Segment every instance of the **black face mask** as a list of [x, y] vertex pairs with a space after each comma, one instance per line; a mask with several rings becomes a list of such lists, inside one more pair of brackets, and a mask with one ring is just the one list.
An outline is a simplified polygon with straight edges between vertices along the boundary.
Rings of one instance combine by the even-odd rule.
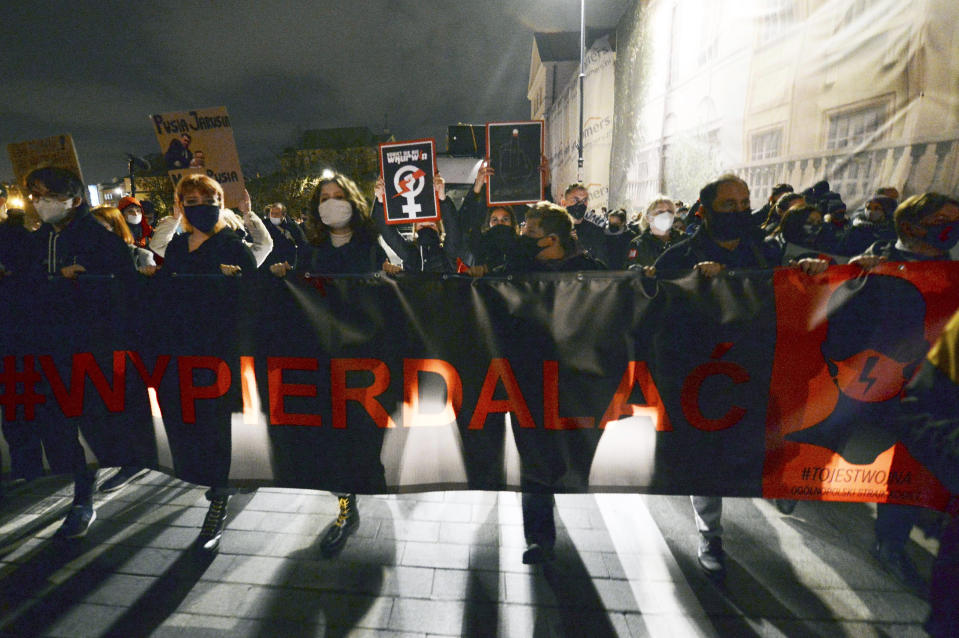
[[517, 238], [513, 227], [504, 225], [496, 225], [483, 233], [481, 241], [484, 246], [497, 251], [505, 253], [515, 245]]
[[517, 243], [517, 248], [518, 258], [522, 260], [533, 261], [542, 249], [542, 248], [537, 245], [540, 238], [535, 238], [527, 236], [519, 236]]
[[585, 203], [577, 203], [567, 207], [566, 210], [574, 219], [579, 220], [583, 219], [586, 213], [587, 208]]
[[203, 204], [194, 206], [184, 206], [184, 213], [191, 226], [204, 233], [209, 233], [212, 231], [219, 219], [220, 209], [218, 205]]
[[754, 226], [751, 216], [751, 210], [718, 213], [709, 211], [706, 221], [706, 227], [712, 237], [720, 242], [744, 238]]
[[439, 235], [435, 229], [428, 227], [422, 227], [417, 233], [417, 239], [420, 246], [438, 246], [440, 243]]
[[959, 223], [951, 222], [940, 224], [925, 227], [927, 232], [922, 241], [944, 252], [950, 251], [959, 241]]
[[608, 234], [619, 234], [623, 231], [623, 227], [619, 224], [608, 224], [607, 229]]

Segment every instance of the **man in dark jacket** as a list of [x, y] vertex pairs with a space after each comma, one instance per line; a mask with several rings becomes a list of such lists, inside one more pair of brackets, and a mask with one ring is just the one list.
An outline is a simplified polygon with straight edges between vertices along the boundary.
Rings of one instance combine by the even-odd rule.
[[[76, 279], [81, 273], [134, 277], [136, 270], [128, 248], [121, 238], [104, 228], [91, 214], [83, 196], [84, 186], [80, 179], [69, 170], [56, 167], [35, 169], [27, 178], [26, 186], [31, 202], [44, 223], [34, 234], [34, 275], [48, 275]], [[44, 446], [55, 470], [74, 472], [74, 504], [56, 535], [64, 538], [83, 537], [96, 517], [91, 499], [97, 471], [89, 468], [74, 427], [41, 429]]]
[[[849, 262], [869, 270], [882, 261], [908, 262], [927, 261], [951, 261], [949, 252], [959, 241], [959, 201], [939, 193], [926, 193], [908, 198], [897, 207], [893, 215], [898, 237], [896, 241], [877, 241], [862, 254]], [[920, 508], [906, 505], [878, 504], [875, 528], [875, 540], [871, 553], [885, 569], [910, 588], [922, 590], [924, 582], [906, 551], [906, 545], [912, 528], [919, 519]]]
[[[724, 268], [765, 269], [779, 266], [780, 255], [775, 247], [764, 242], [762, 231], [756, 227], [750, 213], [750, 194], [747, 184], [738, 176], [727, 174], [701, 188], [699, 201], [704, 224], [688, 239], [683, 240], [666, 251], [654, 264], [658, 276], [685, 276], [692, 269], [705, 277], [716, 277]], [[700, 566], [710, 577], [721, 578], [725, 573], [725, 555], [722, 544], [722, 498], [715, 496], [691, 496], [700, 541], [697, 554]], [[796, 265], [809, 274], [821, 272], [829, 265], [822, 259], [801, 259]]]
[[261, 265], [261, 269], [268, 270], [272, 264], [281, 263], [287, 263], [292, 269], [296, 270], [300, 261], [308, 259], [308, 243], [299, 225], [294, 222], [287, 213], [286, 205], [277, 202], [268, 206], [266, 227], [273, 240], [273, 249]]
[[[570, 272], [588, 270], [607, 270], [602, 263], [577, 249], [573, 234], [573, 220], [564, 208], [548, 202], [540, 202], [526, 211], [526, 222], [520, 242], [522, 247], [518, 252], [525, 256], [525, 260], [512, 264], [513, 271]], [[553, 493], [525, 491], [522, 495], [522, 507], [524, 531], [527, 546], [522, 559], [524, 564], [535, 564], [544, 562], [552, 559], [556, 533], [553, 511], [555, 500]]]

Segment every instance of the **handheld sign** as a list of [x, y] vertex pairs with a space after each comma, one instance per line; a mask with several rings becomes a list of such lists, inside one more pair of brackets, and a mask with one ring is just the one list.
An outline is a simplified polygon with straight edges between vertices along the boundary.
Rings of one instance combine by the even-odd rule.
[[165, 160], [168, 173], [175, 185], [184, 175], [198, 173], [205, 174], [219, 182], [223, 186], [225, 197], [225, 206], [235, 208], [242, 199], [245, 187], [230, 120], [225, 107], [217, 107], [150, 115], [151, 122]]
[[494, 173], [490, 176], [486, 191], [488, 205], [505, 205], [534, 203], [543, 199], [544, 187], [542, 173], [540, 169], [544, 146], [544, 121], [525, 121], [521, 122], [494, 122], [486, 124], [487, 160]]
[[435, 160], [435, 144], [433, 139], [418, 140], [379, 144], [381, 172], [385, 184], [383, 200], [386, 224], [398, 224], [428, 221], [436, 221], [440, 219], [439, 204], [434, 188]]
[[73, 141], [70, 135], [64, 134], [46, 138], [16, 143], [7, 144], [8, 153], [16, 179], [20, 186], [24, 187], [27, 176], [35, 169], [51, 166], [67, 169], [74, 173], [83, 181], [82, 174]]

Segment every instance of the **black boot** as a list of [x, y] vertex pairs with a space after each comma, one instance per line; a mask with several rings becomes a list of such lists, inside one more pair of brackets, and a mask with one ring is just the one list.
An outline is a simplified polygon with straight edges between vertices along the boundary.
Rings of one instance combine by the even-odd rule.
[[195, 544], [198, 550], [205, 553], [215, 553], [218, 549], [226, 518], [229, 496], [213, 496], [210, 500], [209, 508], [202, 527]]
[[355, 493], [346, 495], [338, 495], [339, 505], [339, 515], [326, 529], [320, 544], [321, 553], [326, 557], [331, 557], [340, 551], [345, 544], [349, 536], [355, 531], [359, 524], [359, 517]]

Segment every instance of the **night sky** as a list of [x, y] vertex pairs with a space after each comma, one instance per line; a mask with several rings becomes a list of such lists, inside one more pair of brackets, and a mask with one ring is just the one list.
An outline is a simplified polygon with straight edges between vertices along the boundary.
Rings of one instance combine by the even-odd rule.
[[[528, 119], [530, 106], [526, 98], [533, 31], [579, 30], [579, 0], [388, 1], [372, 0], [297, 2], [153, 2], [70, 2], [2, 3], [2, 97], [0, 101], [1, 181], [13, 181], [5, 144], [64, 133], [72, 134], [87, 183], [106, 181], [126, 171], [126, 152], [138, 155], [160, 152], [147, 115], [153, 113], [225, 105], [230, 113], [241, 161], [249, 172], [275, 169], [275, 156], [296, 141], [303, 129], [365, 125], [379, 133], [387, 122], [396, 139], [436, 137], [438, 149], [445, 149], [446, 126], [457, 122], [482, 123], [493, 120]], [[631, 0], [587, 0], [587, 25], [614, 26]]]

